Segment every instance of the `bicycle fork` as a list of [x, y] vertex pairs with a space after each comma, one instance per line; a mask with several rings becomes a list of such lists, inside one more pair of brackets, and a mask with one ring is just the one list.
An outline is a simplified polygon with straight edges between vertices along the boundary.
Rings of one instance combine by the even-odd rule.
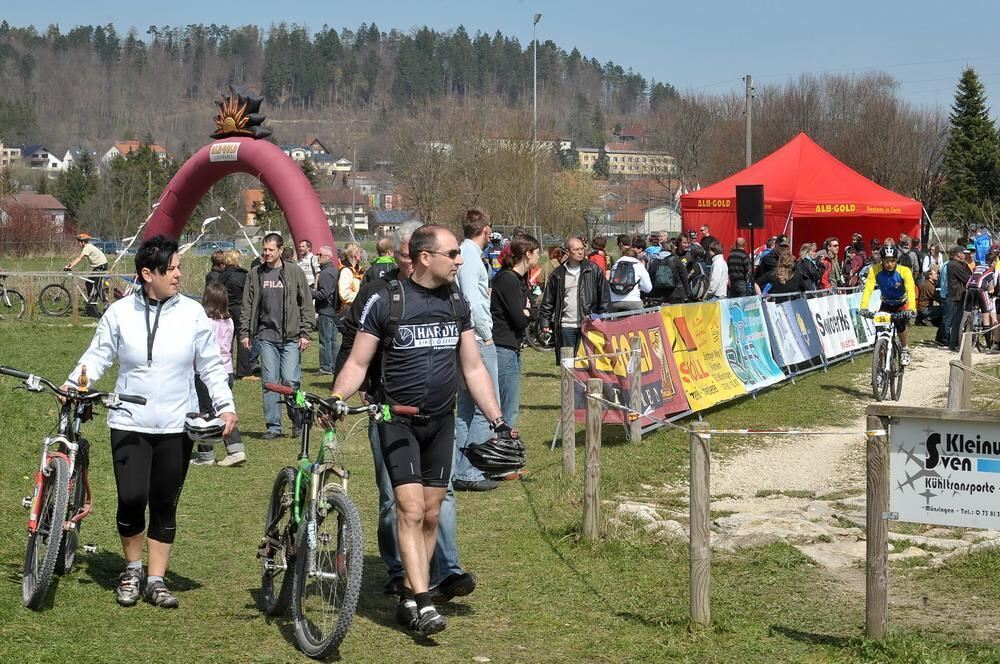
[[328, 512], [323, 518], [329, 516], [329, 505], [320, 506], [320, 482], [325, 470], [330, 470], [340, 478], [341, 482], [339, 489], [346, 494], [349, 472], [345, 469], [340, 469], [330, 464], [315, 464], [310, 479], [310, 489], [309, 498], [311, 506], [311, 518], [307, 518], [307, 567], [309, 576], [320, 580], [337, 582], [346, 572], [346, 560], [347, 522], [338, 517], [338, 539], [335, 557], [336, 567], [336, 572], [328, 572], [324, 571], [316, 565], [316, 551], [320, 543], [328, 546], [330, 537], [329, 533], [317, 533], [318, 524], [317, 519], [318, 513], [321, 507]]

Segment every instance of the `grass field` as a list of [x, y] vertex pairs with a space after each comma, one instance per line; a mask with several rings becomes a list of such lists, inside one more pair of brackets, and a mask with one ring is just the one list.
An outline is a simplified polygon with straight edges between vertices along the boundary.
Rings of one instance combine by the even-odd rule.
[[[395, 626], [393, 601], [380, 594], [385, 577], [374, 539], [377, 501], [367, 440], [362, 426], [346, 441], [344, 458], [354, 473], [351, 493], [361, 509], [365, 530], [365, 574], [360, 609], [341, 651], [343, 660], [361, 662], [651, 662], [688, 661], [729, 662], [825, 661], [997, 662], [999, 641], [976, 641], [956, 627], [935, 600], [947, 594], [953, 606], [977, 607], [983, 620], [996, 621], [1000, 555], [981, 554], [934, 572], [892, 569], [890, 586], [932, 598], [927, 620], [889, 615], [893, 637], [882, 645], [863, 640], [864, 596], [822, 572], [790, 546], [777, 545], [730, 554], [713, 553], [713, 628], [702, 633], [689, 632], [687, 618], [688, 560], [686, 546], [621, 531], [593, 545], [579, 542], [583, 480], [561, 476], [560, 452], [548, 450], [558, 412], [558, 384], [552, 356], [527, 351], [520, 428], [529, 446], [529, 477], [486, 494], [459, 494], [459, 538], [464, 566], [478, 575], [480, 586], [473, 595], [443, 607], [450, 626], [434, 643], [415, 639]], [[290, 438], [263, 441], [260, 383], [238, 382], [236, 392], [249, 461], [243, 468], [192, 468], [180, 503], [177, 538], [168, 584], [180, 593], [181, 609], [167, 612], [144, 604], [126, 610], [115, 605], [112, 588], [123, 563], [114, 526], [115, 494], [106, 427], [101, 417], [84, 428], [93, 445], [94, 514], [85, 522], [81, 541], [96, 544], [98, 552], [81, 554], [76, 571], [59, 582], [50, 605], [36, 613], [19, 604], [25, 516], [17, 505], [30, 488], [40, 440], [53, 426], [56, 407], [48, 397], [9, 391], [17, 381], [0, 377], [0, 450], [5, 461], [0, 467], [0, 662], [68, 661], [133, 662], [159, 661], [264, 662], [305, 661], [294, 645], [291, 618], [266, 619], [257, 608], [259, 575], [255, 552], [275, 471], [294, 460], [298, 444]], [[868, 372], [866, 357], [706, 414], [714, 426], [819, 426], [843, 424], [859, 414], [865, 395], [852, 387], [854, 376]], [[607, 499], [681, 481], [687, 474], [687, 441], [682, 434], [660, 430], [636, 445], [626, 445], [618, 427], [605, 427], [602, 496]], [[92, 328], [25, 322], [0, 326], [0, 362], [59, 380], [68, 372], [91, 338]], [[323, 392], [329, 385], [316, 374], [316, 347], [306, 352], [304, 382], [308, 389]], [[746, 441], [713, 440], [713, 454], [725, 455]], [[111, 387], [111, 373], [97, 387]]]

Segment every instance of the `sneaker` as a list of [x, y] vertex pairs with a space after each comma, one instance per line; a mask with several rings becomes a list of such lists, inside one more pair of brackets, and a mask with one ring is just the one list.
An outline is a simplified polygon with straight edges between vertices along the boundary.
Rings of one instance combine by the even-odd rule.
[[127, 568], [119, 577], [118, 584], [116, 588], [116, 598], [118, 603], [122, 606], [132, 606], [136, 604], [140, 596], [140, 586], [143, 575], [141, 569], [135, 569]]
[[416, 629], [425, 637], [441, 632], [446, 628], [447, 623], [444, 617], [440, 615], [434, 606], [426, 607], [419, 611], [419, 617], [416, 623]]
[[244, 452], [236, 452], [228, 455], [218, 462], [219, 467], [231, 467], [241, 465], [246, 462], [246, 456]]
[[459, 491], [482, 492], [494, 490], [499, 486], [499, 483], [493, 480], [486, 479], [477, 481], [469, 481], [456, 479], [453, 483], [454, 490]]
[[901, 366], [909, 366], [911, 358], [909, 349], [904, 347], [901, 351]]
[[416, 603], [413, 599], [401, 599], [397, 605], [396, 614], [396, 619], [399, 624], [411, 630], [417, 630], [418, 626], [419, 616]]
[[162, 608], [176, 608], [180, 605], [178, 598], [168, 590], [164, 583], [158, 581], [147, 584], [145, 592], [145, 598], [149, 603]]
[[205, 459], [195, 458], [190, 460], [190, 465], [195, 466], [210, 466], [216, 463], [214, 459]]
[[270, 430], [265, 432], [261, 437], [265, 440], [272, 440], [283, 437], [283, 433], [280, 431], [272, 431]]
[[441, 583], [430, 589], [432, 600], [436, 603], [444, 603], [450, 601], [453, 597], [466, 596], [472, 593], [476, 587], [476, 578], [472, 573], [466, 572], [454, 573], [445, 578]]
[[400, 596], [404, 589], [404, 577], [394, 577], [389, 579], [384, 588], [384, 595], [391, 596], [393, 595]]

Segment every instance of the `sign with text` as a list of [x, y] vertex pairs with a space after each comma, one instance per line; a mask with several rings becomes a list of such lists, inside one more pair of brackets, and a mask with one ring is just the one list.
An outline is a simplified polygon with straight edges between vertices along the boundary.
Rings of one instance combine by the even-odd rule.
[[806, 301], [818, 331], [825, 358], [830, 359], [855, 349], [859, 346], [845, 295], [832, 293], [824, 296], [808, 298]]
[[890, 510], [899, 521], [978, 528], [1000, 528], [1000, 423], [901, 417], [890, 429]]
[[[688, 406], [674, 360], [664, 344], [661, 318], [658, 313], [648, 313], [607, 320], [587, 321], [583, 328], [583, 340], [579, 347], [574, 368], [578, 378], [600, 377], [604, 383], [604, 398], [613, 403], [629, 405], [630, 366], [628, 354], [616, 355], [610, 354], [629, 351], [631, 338], [638, 337], [640, 341], [640, 355], [638, 369], [641, 385], [643, 412], [660, 419], [687, 410]], [[581, 387], [577, 385], [576, 416], [579, 421], [585, 419], [585, 404]], [[604, 422], [623, 423], [625, 412], [608, 407]], [[601, 356], [589, 360], [584, 356]]]
[[[868, 347], [873, 345], [875, 340], [875, 328], [873, 320], [860, 315], [860, 307], [862, 296], [861, 291], [853, 291], [845, 295], [851, 315], [856, 337], [860, 347]], [[872, 311], [878, 311], [881, 301], [880, 292], [875, 289], [870, 300], [868, 309]]]
[[760, 298], [755, 297], [721, 299], [723, 346], [730, 367], [748, 391], [754, 391], [781, 381], [785, 376], [773, 359]]

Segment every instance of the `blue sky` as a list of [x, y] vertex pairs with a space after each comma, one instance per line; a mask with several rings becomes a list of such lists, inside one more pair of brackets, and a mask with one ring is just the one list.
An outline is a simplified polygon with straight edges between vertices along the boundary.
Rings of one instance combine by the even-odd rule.
[[983, 79], [995, 116], [1000, 110], [1000, 1], [970, 0], [935, 1], [925, 0], [842, 0], [830, 2], [776, 0], [768, 3], [719, 1], [705, 2], [554, 0], [454, 0], [337, 2], [244, 0], [240, 3], [181, 0], [148, 4], [131, 0], [36, 0], [32, 2], [9, 0], [0, 15], [13, 25], [34, 25], [40, 29], [57, 22], [64, 31], [78, 24], [114, 23], [122, 31], [133, 25], [143, 34], [149, 25], [182, 25], [200, 23], [268, 25], [280, 21], [303, 24], [314, 30], [325, 24], [354, 29], [363, 22], [375, 22], [383, 31], [394, 27], [405, 31], [423, 24], [444, 32], [463, 24], [469, 33], [501, 31], [530, 44], [532, 14], [542, 12], [538, 39], [551, 39], [568, 51], [575, 46], [588, 56], [629, 67], [649, 78], [668, 81], [680, 89], [719, 92], [742, 89], [741, 77], [748, 72], [760, 83], [781, 82], [802, 72], [862, 73], [874, 69], [884, 70], [901, 81], [901, 95], [915, 104], [948, 108], [962, 69], [972, 65]]

